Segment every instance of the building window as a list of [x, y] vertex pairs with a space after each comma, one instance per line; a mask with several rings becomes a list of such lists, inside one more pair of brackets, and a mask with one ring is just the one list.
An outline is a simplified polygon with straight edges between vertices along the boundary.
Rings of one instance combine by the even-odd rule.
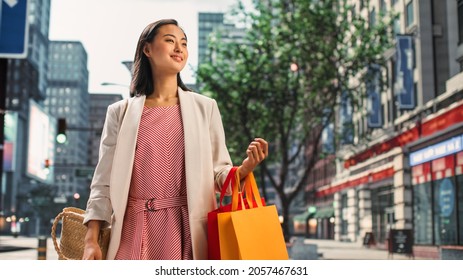
[[431, 182], [427, 179], [430, 172], [430, 162], [415, 166], [412, 169], [413, 182], [414, 228], [414, 242], [417, 244], [433, 244], [432, 229], [432, 195]]
[[346, 195], [345, 193], [341, 195], [341, 235], [347, 235], [348, 231], [348, 207], [347, 209], [348, 205], [347, 203], [348, 201], [347, 193]]
[[413, 0], [409, 2], [406, 7], [406, 13], [407, 27], [410, 27], [414, 22], [414, 13]]
[[395, 35], [396, 35], [401, 33], [400, 18], [398, 17], [394, 19], [393, 24], [393, 30]]
[[414, 239], [416, 244], [431, 245], [452, 245], [463, 244], [463, 178], [462, 174], [463, 160], [463, 152], [457, 153], [412, 167], [412, 171], [414, 218]]
[[380, 12], [383, 16], [387, 11], [387, 7], [385, 1], [386, 0], [381, 0], [380, 3]]
[[376, 23], [376, 12], [374, 7], [370, 12], [369, 15], [369, 26], [374, 26]]
[[457, 231], [456, 202], [455, 204], [456, 195], [455, 180], [451, 173], [446, 171], [450, 168], [454, 170], [455, 164], [454, 162], [455, 156], [451, 155], [446, 157], [437, 159], [432, 161], [433, 196], [434, 204], [434, 225], [435, 245], [446, 245], [457, 244], [458, 239], [457, 235]]
[[463, 152], [461, 152], [457, 154], [456, 159], [457, 163], [456, 164], [456, 179], [458, 190], [458, 216], [459, 224], [459, 245], [463, 244], [463, 174], [462, 170], [463, 168]]

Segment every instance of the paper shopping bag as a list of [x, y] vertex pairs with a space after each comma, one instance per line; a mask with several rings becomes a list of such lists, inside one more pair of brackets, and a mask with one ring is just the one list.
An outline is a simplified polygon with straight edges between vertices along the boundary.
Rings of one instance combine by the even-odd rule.
[[[234, 260], [238, 259], [247, 260], [278, 260], [289, 259], [288, 255], [282, 229], [279, 220], [277, 210], [275, 206], [265, 206], [259, 194], [253, 173], [252, 172], [246, 177], [244, 185], [245, 193], [245, 198], [238, 196], [232, 196], [232, 208], [230, 212], [219, 213], [217, 216], [218, 220], [220, 251], [220, 258], [226, 260]], [[236, 200], [244, 200], [241, 204], [247, 206], [242, 209], [238, 208]]]
[[[275, 205], [271, 205], [227, 213], [231, 221], [227, 222], [228, 230], [234, 234], [235, 239], [230, 238], [232, 240], [232, 246], [238, 247], [238, 259], [247, 260], [288, 260], [288, 255], [286, 245]], [[233, 256], [236, 257], [236, 250]]]
[[[233, 167], [230, 171], [223, 185], [218, 208], [208, 213], [208, 221], [207, 225], [208, 233], [208, 259], [213, 260], [217, 260], [224, 259], [221, 257], [221, 245], [219, 235], [219, 215], [228, 213], [232, 210], [234, 204], [235, 210], [241, 210], [243, 207], [248, 208], [257, 207], [257, 204], [261, 205], [265, 205], [265, 201], [262, 197], [259, 203], [250, 199], [243, 200], [241, 193], [239, 192], [240, 180], [238, 172], [238, 167]], [[232, 191], [232, 202], [226, 205], [222, 204], [225, 193], [229, 185]], [[227, 248], [229, 245], [228, 240], [223, 246]], [[223, 235], [229, 233], [225, 229]], [[228, 215], [223, 215], [222, 219]], [[226, 259], [230, 259], [232, 257], [226, 257]], [[224, 237], [225, 241], [228, 238]]]
[[236, 185], [235, 174], [237, 170], [237, 167], [232, 167], [222, 187], [221, 195], [219, 201], [219, 207], [216, 209], [208, 213], [208, 220], [207, 224], [208, 234], [208, 259], [213, 260], [220, 260], [220, 248], [218, 228], [218, 214], [231, 211], [231, 204], [223, 206], [222, 203], [225, 195], [226, 189], [230, 186]]
[[231, 212], [227, 212], [223, 213], [219, 213], [217, 219], [218, 217], [218, 232], [220, 248], [220, 260], [236, 260], [240, 259], [238, 245], [236, 237], [231, 219]]
[[[237, 202], [236, 206], [236, 210], [241, 210], [244, 204], [244, 208], [256, 207], [258, 202], [247, 199], [243, 201], [241, 193], [239, 191], [240, 181], [238, 173], [238, 167], [233, 167], [228, 174], [226, 179], [222, 188], [221, 195], [219, 201], [219, 207], [216, 209], [208, 213], [208, 221], [207, 225], [208, 235], [208, 259], [213, 260], [221, 260], [219, 233], [218, 219], [218, 215], [222, 213], [227, 213], [232, 211], [232, 207], [233, 201]], [[225, 193], [229, 185], [232, 191], [232, 202], [226, 205], [222, 204]], [[262, 197], [259, 204], [265, 205], [265, 201]], [[222, 246], [229, 246], [226, 244]], [[249, 204], [253, 204], [250, 207]]]

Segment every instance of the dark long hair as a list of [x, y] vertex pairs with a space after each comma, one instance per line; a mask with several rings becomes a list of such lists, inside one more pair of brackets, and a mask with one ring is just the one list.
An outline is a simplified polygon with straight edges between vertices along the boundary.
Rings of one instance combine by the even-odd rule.
[[[177, 21], [173, 19], [163, 19], [152, 23], [145, 27], [139, 38], [132, 68], [132, 79], [130, 89], [130, 97], [144, 95], [148, 96], [152, 94], [154, 90], [154, 84], [151, 67], [148, 59], [143, 51], [146, 43], [151, 43], [158, 33], [159, 28], [162, 26], [171, 24], [179, 26]], [[177, 85], [185, 91], [191, 91], [183, 82], [180, 76], [180, 72], [177, 75]]]

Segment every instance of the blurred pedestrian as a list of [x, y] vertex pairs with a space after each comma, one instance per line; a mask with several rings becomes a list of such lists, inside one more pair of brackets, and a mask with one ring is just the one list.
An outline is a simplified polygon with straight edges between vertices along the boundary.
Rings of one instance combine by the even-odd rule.
[[[217, 208], [216, 195], [233, 165], [227, 149], [221, 116], [215, 100], [190, 91], [181, 80], [180, 72], [185, 66], [188, 58], [187, 37], [175, 19], [165, 19], [149, 24], [143, 31], [138, 42], [134, 59], [130, 98], [112, 104], [108, 108], [101, 141], [99, 160], [93, 178], [84, 221], [88, 228], [85, 240], [84, 259], [102, 259], [102, 254], [97, 242], [100, 228], [111, 225], [111, 238], [106, 259], [207, 259], [207, 213]], [[240, 177], [243, 178], [268, 156], [268, 144], [264, 139], [256, 138], [247, 147], [246, 156], [239, 168]]]

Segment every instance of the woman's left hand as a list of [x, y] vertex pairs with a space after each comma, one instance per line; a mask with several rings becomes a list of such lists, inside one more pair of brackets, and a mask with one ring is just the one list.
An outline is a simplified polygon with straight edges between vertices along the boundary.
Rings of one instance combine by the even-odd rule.
[[242, 164], [239, 169], [241, 179], [244, 178], [248, 173], [253, 171], [256, 166], [265, 159], [268, 155], [268, 143], [264, 139], [260, 138], [255, 138], [249, 145], [246, 152], [247, 158], [243, 160]]

